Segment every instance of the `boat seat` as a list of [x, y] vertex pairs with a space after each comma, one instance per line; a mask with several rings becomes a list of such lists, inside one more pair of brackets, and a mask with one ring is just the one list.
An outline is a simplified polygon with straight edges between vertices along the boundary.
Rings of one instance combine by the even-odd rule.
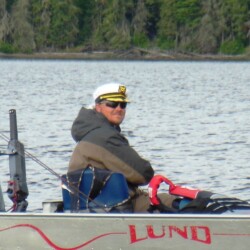
[[87, 167], [86, 169], [74, 171], [62, 176], [63, 186], [62, 193], [63, 199], [64, 211], [79, 212], [107, 212], [115, 211], [120, 205], [121, 207], [130, 199], [129, 193], [129, 189], [125, 177], [120, 173], [115, 173], [108, 170], [99, 169], [92, 167]]

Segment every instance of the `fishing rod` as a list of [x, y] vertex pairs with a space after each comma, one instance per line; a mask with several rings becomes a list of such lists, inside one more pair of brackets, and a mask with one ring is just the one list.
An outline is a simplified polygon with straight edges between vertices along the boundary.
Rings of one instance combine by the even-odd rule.
[[[7, 152], [1, 152], [0, 150], [0, 155], [9, 155], [10, 157], [14, 155], [18, 156], [18, 155], [22, 157], [22, 159], [15, 159], [14, 165], [16, 165], [16, 161], [20, 160], [21, 163], [12, 170], [12, 174], [14, 173], [13, 180], [8, 183], [14, 186], [12, 188], [8, 187], [9, 197], [13, 200], [14, 204], [16, 201], [16, 197], [12, 197], [16, 188], [20, 191], [22, 197], [20, 198], [22, 202], [25, 201], [25, 204], [22, 204], [20, 209], [16, 208], [15, 212], [16, 211], [25, 211], [28, 204], [25, 200], [28, 195], [28, 190], [26, 182], [25, 163], [25, 156], [31, 158], [32, 160], [58, 178], [62, 183], [62, 188], [67, 190], [74, 195], [79, 194], [79, 199], [83, 200], [83, 196], [86, 200], [90, 201], [97, 206], [102, 209], [106, 213], [110, 212], [101, 204], [100, 204], [93, 199], [77, 188], [70, 182], [68, 182], [66, 178], [63, 177], [47, 165], [41, 161], [35, 156], [26, 150], [24, 148], [23, 144], [18, 141], [17, 127], [16, 118], [16, 111], [12, 109], [9, 111], [10, 115], [10, 139], [0, 131], [0, 136], [3, 140], [7, 142], [9, 151]], [[24, 174], [23, 178], [20, 182], [20, 176]], [[18, 187], [15, 187], [15, 180], [18, 184]], [[22, 167], [22, 170], [17, 170], [18, 167]], [[21, 175], [20, 171], [23, 171]], [[14, 163], [12, 162], [10, 165]]]
[[[26, 156], [30, 158], [41, 166], [45, 169], [47, 170], [54, 175], [59, 178], [61, 178], [61, 176], [51, 168], [44, 163], [39, 160], [39, 159], [30, 153], [26, 150], [24, 150], [24, 156], [17, 148], [16, 152], [14, 151], [10, 153], [17, 153], [21, 155], [22, 157]], [[10, 146], [14, 146], [14, 143], [11, 142], [8, 137], [1, 132], [0, 133], [0, 137], [4, 140], [9, 143]]]
[[[71, 193], [75, 195], [80, 193], [79, 197], [82, 201], [84, 196], [85, 200], [86, 199], [94, 204], [100, 208], [106, 213], [110, 212], [105, 208], [105, 207], [94, 200], [87, 195], [83, 192], [74, 186], [73, 185], [72, 183], [68, 182], [66, 178], [65, 178], [60, 175], [47, 165], [40, 160], [35, 156], [26, 150], [24, 150], [24, 154], [17, 149], [16, 151], [17, 152], [13, 151], [10, 153], [13, 154], [17, 153], [21, 156], [23, 157], [26, 156], [30, 158], [39, 165], [48, 171], [59, 179], [62, 183], [62, 188], [66, 189], [67, 190]], [[0, 137], [4, 140], [9, 143], [9, 145], [13, 146], [12, 143], [7, 136], [0, 132]], [[82, 195], [83, 197], [81, 197], [80, 195]]]

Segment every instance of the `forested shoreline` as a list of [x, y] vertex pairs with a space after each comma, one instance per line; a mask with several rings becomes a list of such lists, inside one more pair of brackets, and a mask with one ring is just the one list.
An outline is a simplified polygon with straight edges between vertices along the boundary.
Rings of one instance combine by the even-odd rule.
[[83, 58], [106, 58], [124, 59], [128, 58], [141, 59], [183, 59], [187, 58], [202, 59], [225, 59], [229, 58], [246, 59], [250, 57], [250, 0], [0, 0], [0, 57], [16, 55], [41, 58], [45, 57], [64, 58], [70, 57]]

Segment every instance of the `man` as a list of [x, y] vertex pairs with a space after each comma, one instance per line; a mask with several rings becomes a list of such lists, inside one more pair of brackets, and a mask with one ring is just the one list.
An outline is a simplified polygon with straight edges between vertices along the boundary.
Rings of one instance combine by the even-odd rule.
[[[127, 95], [126, 86], [116, 83], [111, 83], [103, 85], [96, 89], [93, 95], [94, 103], [91, 109], [82, 108], [74, 122], [71, 130], [73, 139], [78, 143], [75, 148], [70, 161], [68, 172], [86, 168], [89, 165], [97, 168], [110, 170], [114, 172], [122, 173], [126, 178], [130, 191], [130, 195], [132, 200], [134, 212], [147, 212], [150, 205], [148, 194], [139, 190], [138, 186], [148, 184], [151, 179], [154, 175], [154, 171], [148, 161], [140, 157], [138, 153], [129, 145], [128, 141], [121, 133], [120, 125], [124, 120], [126, 112], [126, 107], [129, 101]], [[174, 197], [167, 195], [160, 196], [164, 205], [171, 206]]]

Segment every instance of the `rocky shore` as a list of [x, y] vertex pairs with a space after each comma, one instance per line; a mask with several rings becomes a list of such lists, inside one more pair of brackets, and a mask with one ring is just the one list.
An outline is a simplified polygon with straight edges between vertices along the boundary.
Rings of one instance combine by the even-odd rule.
[[10, 54], [0, 53], [0, 58], [25, 59], [50, 59], [87, 60], [159, 60], [194, 61], [210, 60], [219, 61], [250, 61], [250, 54], [236, 55], [216, 55], [208, 54], [204, 55], [191, 53], [173, 53], [164, 51], [156, 50], [151, 50], [134, 48], [129, 50], [109, 51], [92, 51], [70, 52], [44, 52], [28, 54], [20, 54], [22, 53], [14, 54]]

